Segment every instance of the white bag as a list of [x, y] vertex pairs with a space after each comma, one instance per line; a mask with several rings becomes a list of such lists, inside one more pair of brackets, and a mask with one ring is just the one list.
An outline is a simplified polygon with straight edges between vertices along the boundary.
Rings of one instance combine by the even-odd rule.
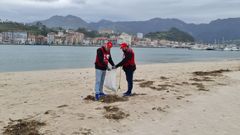
[[117, 80], [116, 82], [117, 78], [116, 80], [117, 74], [117, 70], [115, 69], [110, 70], [112, 71], [106, 71], [106, 74], [104, 84], [104, 88], [105, 86], [108, 90], [109, 89], [113, 91], [117, 91]]

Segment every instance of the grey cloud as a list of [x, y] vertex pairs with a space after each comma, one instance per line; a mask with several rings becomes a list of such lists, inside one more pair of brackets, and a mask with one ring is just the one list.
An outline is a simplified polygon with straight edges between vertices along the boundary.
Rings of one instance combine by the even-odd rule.
[[28, 0], [28, 1], [41, 2], [56, 2], [60, 0]]
[[[222, 18], [236, 17], [240, 17], [240, 0], [202, 0], [198, 1], [188, 0], [121, 0], [117, 1], [111, 0], [22, 0], [21, 2], [18, 0], [0, 0], [0, 19], [7, 19], [15, 21], [26, 22], [46, 19], [54, 15], [66, 15], [70, 14], [78, 16], [85, 20], [94, 22], [102, 19], [106, 19], [114, 21], [139, 20], [145, 20], [156, 17], [165, 18], [177, 18], [187, 22], [202, 23], [208, 22], [215, 19]], [[36, 6], [37, 4], [38, 2], [40, 6]]]
[[74, 3], [81, 4], [86, 4], [87, 0], [70, 0]]

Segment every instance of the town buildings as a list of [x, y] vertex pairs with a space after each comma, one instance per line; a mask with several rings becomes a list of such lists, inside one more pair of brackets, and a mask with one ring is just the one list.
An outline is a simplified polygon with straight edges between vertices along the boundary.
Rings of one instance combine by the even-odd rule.
[[3, 39], [2, 41], [3, 37], [2, 33], [0, 33], [0, 44], [2, 44], [2, 43]]
[[81, 46], [79, 45], [88, 46], [100, 46], [109, 41], [111, 41], [112, 42], [114, 46], [119, 47], [119, 44], [125, 42], [131, 46], [134, 47], [134, 46], [139, 47], [166, 47], [185, 48], [189, 48], [190, 46], [189, 44], [165, 40], [156, 40], [148, 38], [143, 37], [143, 33], [136, 33], [136, 36], [125, 33], [118, 34], [114, 33], [115, 34], [111, 34], [109, 33], [113, 33], [113, 31], [109, 30], [102, 30], [101, 34], [102, 33], [106, 33], [111, 35], [102, 35], [102, 37], [94, 37], [96, 38], [85, 37], [83, 33], [72, 31], [74, 30], [65, 30], [67, 31], [51, 32], [46, 35], [47, 36], [39, 35], [34, 35], [34, 34], [23, 31], [19, 31], [5, 32], [0, 33], [0, 44], [15, 44], [24, 45], [22, 44], [31, 45], [72, 45]]
[[68, 31], [68, 33], [65, 33], [65, 34], [61, 32], [58, 33], [58, 34], [51, 32], [52, 33], [48, 33], [47, 38], [47, 43], [51, 45], [55, 44], [56, 45], [79, 45], [83, 44], [84, 36], [84, 34], [83, 33]]
[[21, 32], [22, 31], [18, 31], [16, 32], [2, 32], [1, 35], [1, 42], [5, 44], [26, 44], [27, 42], [28, 33], [23, 31]]

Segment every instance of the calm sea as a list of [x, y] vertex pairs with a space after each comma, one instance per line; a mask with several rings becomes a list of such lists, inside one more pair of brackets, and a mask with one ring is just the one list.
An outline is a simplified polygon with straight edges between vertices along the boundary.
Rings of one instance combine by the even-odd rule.
[[[94, 64], [96, 52], [97, 47], [84, 47], [62, 46], [22, 46], [4, 45], [0, 45], [0, 72], [24, 71], [43, 70], [58, 69], [81, 68], [94, 67]], [[197, 51], [185, 49], [159, 48], [133, 48], [136, 54], [136, 58], [137, 64], [162, 63], [187, 62], [198, 61], [220, 60], [225, 59], [240, 59], [240, 51], [236, 52], [230, 51]], [[122, 51], [118, 48], [113, 48], [111, 52], [114, 62], [117, 63], [121, 60], [122, 56]]]

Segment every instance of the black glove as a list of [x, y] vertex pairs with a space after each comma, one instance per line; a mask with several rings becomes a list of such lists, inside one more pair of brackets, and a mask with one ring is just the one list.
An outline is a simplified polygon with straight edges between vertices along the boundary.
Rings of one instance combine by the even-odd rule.
[[111, 70], [108, 66], [107, 69], [107, 71], [110, 71]]

